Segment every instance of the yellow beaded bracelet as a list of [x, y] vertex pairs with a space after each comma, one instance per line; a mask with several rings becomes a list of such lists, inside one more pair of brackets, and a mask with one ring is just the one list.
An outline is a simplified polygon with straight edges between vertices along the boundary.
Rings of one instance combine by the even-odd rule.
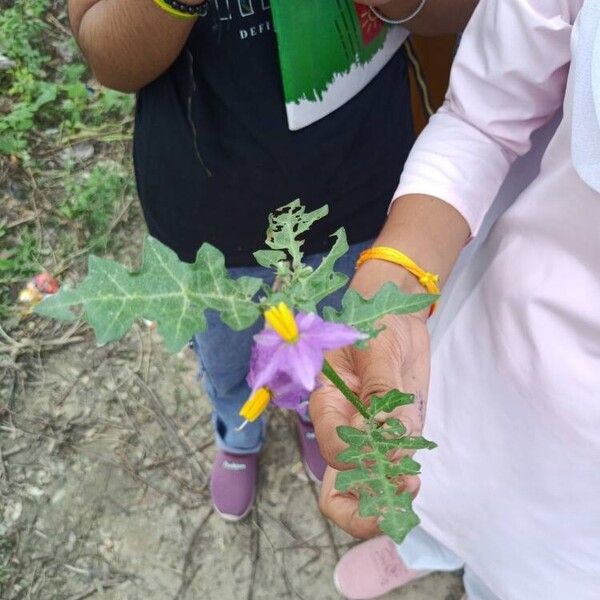
[[153, 0], [156, 6], [170, 15], [176, 18], [189, 20], [197, 18], [199, 16], [199, 12], [196, 7], [189, 7], [191, 12], [186, 12], [183, 7], [187, 6], [179, 2], [175, 2], [169, 3], [164, 0]]
[[[359, 257], [356, 266], [357, 269], [369, 260], [382, 260], [396, 264], [404, 268], [418, 279], [419, 283], [424, 287], [429, 294], [440, 295], [439, 276], [424, 270], [405, 254], [391, 247], [378, 246], [363, 251]], [[430, 311], [429, 316], [433, 314], [437, 304], [433, 304]]]

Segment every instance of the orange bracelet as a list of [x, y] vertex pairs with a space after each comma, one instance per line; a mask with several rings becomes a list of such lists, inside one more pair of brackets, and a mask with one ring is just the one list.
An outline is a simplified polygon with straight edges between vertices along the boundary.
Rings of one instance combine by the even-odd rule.
[[[439, 276], [426, 271], [420, 267], [409, 257], [403, 253], [391, 247], [378, 246], [363, 251], [360, 255], [356, 265], [357, 269], [369, 260], [382, 260], [396, 264], [403, 267], [418, 279], [419, 283], [425, 288], [428, 293], [438, 295], [440, 294], [439, 281]], [[436, 306], [435, 302], [431, 307], [429, 317], [435, 312]]]

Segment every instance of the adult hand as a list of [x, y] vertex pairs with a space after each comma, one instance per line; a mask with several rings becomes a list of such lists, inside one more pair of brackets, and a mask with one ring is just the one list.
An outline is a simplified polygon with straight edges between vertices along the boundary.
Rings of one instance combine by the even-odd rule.
[[[370, 342], [367, 350], [359, 350], [353, 347], [343, 349], [329, 355], [328, 360], [335, 370], [358, 395], [363, 403], [368, 403], [372, 395], [382, 395], [392, 389], [415, 393], [415, 402], [411, 405], [399, 408], [392, 414], [403, 422], [411, 435], [418, 435], [422, 432], [429, 375], [429, 337], [424, 318], [416, 315], [388, 316], [382, 323], [387, 327], [379, 336]], [[357, 496], [351, 494], [342, 494], [335, 489], [335, 478], [339, 469], [347, 469], [348, 465], [338, 463], [336, 456], [347, 446], [337, 437], [336, 428], [341, 425], [352, 425], [359, 428], [363, 427], [363, 418], [330, 382], [326, 382], [311, 396], [310, 411], [322, 453], [329, 465], [321, 488], [320, 507], [323, 514], [353, 536], [359, 538], [370, 537], [378, 533], [377, 520], [373, 518], [366, 519], [359, 517]], [[419, 477], [404, 477], [399, 483], [399, 487], [414, 494], [419, 490]], [[381, 415], [385, 419], [391, 415]]]
[[[396, 410], [393, 415], [403, 421], [410, 435], [419, 435], [422, 430], [429, 380], [430, 355], [429, 336], [426, 324], [427, 310], [417, 314], [388, 317], [381, 322], [386, 328], [362, 350], [351, 347], [332, 353], [327, 357], [332, 366], [364, 403], [368, 403], [373, 394], [381, 395], [393, 389], [415, 394], [415, 403]], [[442, 285], [470, 234], [469, 226], [458, 211], [443, 201], [430, 196], [403, 196], [393, 203], [386, 223], [374, 245], [395, 247], [405, 252], [419, 264], [438, 274]], [[350, 402], [346, 400], [331, 383], [324, 381], [322, 386], [312, 395], [309, 408], [321, 450], [326, 461], [334, 468], [348, 468], [336, 460], [337, 455], [345, 448], [345, 444], [337, 437], [336, 427], [343, 425], [363, 426], [362, 418]], [[423, 289], [417, 279], [402, 267], [382, 260], [369, 260], [358, 269], [350, 285], [365, 298], [371, 297], [387, 282], [393, 282], [407, 293], [422, 293]], [[335, 471], [329, 470], [322, 488], [321, 507], [324, 513], [352, 534], [363, 537], [375, 533], [374, 523], [359, 519], [356, 497], [343, 495], [334, 490]], [[418, 492], [419, 478], [405, 478], [399, 481], [399, 486], [414, 493]]]
[[[372, 395], [383, 395], [393, 389], [415, 394], [415, 400], [413, 404], [396, 409], [392, 415], [403, 422], [411, 435], [421, 435], [429, 378], [429, 337], [424, 317], [420, 315], [408, 315], [396, 316], [390, 315], [380, 322], [386, 328], [362, 350], [352, 346], [330, 353], [327, 358], [332, 367], [365, 404], [369, 404]], [[310, 401], [310, 412], [321, 451], [328, 464], [338, 469], [349, 468], [337, 461], [337, 455], [347, 446], [337, 437], [336, 428], [342, 425], [362, 427], [363, 418], [330, 381], [326, 380], [312, 395]], [[382, 415], [386, 418], [391, 415]]]

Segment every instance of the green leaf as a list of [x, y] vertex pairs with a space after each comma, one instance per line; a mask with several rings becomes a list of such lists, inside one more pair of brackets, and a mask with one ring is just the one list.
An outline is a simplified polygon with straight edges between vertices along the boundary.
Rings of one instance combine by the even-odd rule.
[[418, 436], [416, 437], [406, 437], [401, 439], [398, 444], [399, 449], [400, 448], [409, 450], [434, 449], [438, 446], [434, 442], [430, 441], [423, 437]]
[[347, 426], [340, 426], [336, 430], [339, 438], [343, 441], [347, 443], [352, 447], [355, 447], [362, 443], [368, 442], [369, 437], [367, 433], [353, 427]]
[[412, 500], [409, 494], [404, 493], [399, 496], [390, 496], [383, 499], [380, 504], [384, 504], [383, 517], [379, 523], [379, 526], [382, 532], [390, 537], [398, 544], [402, 542], [411, 530], [421, 523], [419, 518], [412, 508], [412, 501], [408, 507], [407, 499]]
[[307, 213], [305, 208], [298, 199], [269, 214], [269, 226], [266, 243], [272, 250], [279, 250], [287, 252], [292, 259], [292, 265], [295, 269], [301, 264], [303, 256], [301, 249], [303, 242], [300, 236], [308, 231], [315, 222], [325, 217], [328, 213], [328, 207], [324, 206], [316, 210]]
[[341, 462], [347, 464], [357, 465], [364, 461], [367, 454], [363, 450], [355, 448], [350, 447], [340, 453], [336, 458]]
[[307, 269], [297, 274], [289, 286], [282, 289], [290, 298], [290, 303], [297, 308], [306, 312], [315, 312], [318, 303], [346, 285], [349, 279], [347, 275], [334, 271], [337, 260], [347, 253], [349, 248], [343, 227], [333, 234], [335, 241], [332, 249], [315, 270]]
[[391, 390], [382, 397], [376, 396], [372, 396], [369, 408], [370, 414], [374, 417], [380, 413], [390, 413], [398, 407], [412, 404], [414, 401], [414, 394], [409, 394], [401, 392], [398, 390]]
[[354, 290], [350, 289], [346, 292], [342, 301], [342, 310], [338, 312], [329, 307], [324, 310], [324, 316], [327, 320], [346, 323], [373, 337], [378, 333], [376, 325], [379, 320], [389, 314], [404, 314], [417, 312], [431, 305], [437, 299], [437, 295], [423, 294], [404, 294], [393, 282], [388, 282], [370, 299], [365, 299]]
[[364, 493], [368, 490], [377, 494], [381, 494], [384, 487], [388, 484], [388, 480], [380, 476], [367, 467], [360, 466], [353, 469], [339, 472], [336, 477], [336, 489], [344, 493], [355, 490]]
[[77, 290], [74, 290], [65, 285], [61, 288], [60, 292], [52, 296], [48, 296], [36, 307], [34, 312], [43, 316], [65, 321], [71, 321], [76, 320], [77, 315], [71, 311], [71, 307], [79, 303], [79, 294]]
[[366, 493], [365, 493], [360, 496], [359, 503], [359, 515], [364, 518], [374, 517], [378, 517], [380, 512], [379, 505], [379, 499]]
[[239, 291], [245, 296], [252, 298], [258, 293], [261, 288], [263, 283], [261, 279], [259, 278], [243, 276], [235, 280], [238, 286]]
[[337, 474], [335, 488], [342, 493], [351, 492], [359, 496], [359, 514], [363, 517], [377, 517], [381, 531], [391, 537], [396, 543], [400, 543], [406, 535], [420, 521], [412, 508], [412, 495], [400, 491], [398, 478], [419, 475], [420, 465], [413, 458], [406, 456], [394, 460], [392, 458], [400, 448], [414, 450], [436, 447], [433, 443], [421, 437], [408, 437], [406, 428], [399, 419], [389, 418], [382, 424], [376, 423], [374, 419], [376, 414], [409, 402], [409, 395], [395, 391], [374, 399], [375, 409], [364, 430], [348, 426], [340, 426], [337, 430], [338, 436], [349, 446], [336, 457], [341, 462], [352, 467]]
[[386, 472], [389, 477], [396, 477], [410, 475], [418, 475], [421, 470], [420, 464], [411, 457], [406, 456], [396, 463], [389, 463]]
[[76, 290], [63, 290], [39, 304], [35, 312], [60, 319], [74, 316], [70, 308], [80, 304], [83, 308], [82, 316], [94, 330], [99, 343], [103, 344], [120, 338], [128, 331], [136, 319], [143, 318], [157, 322], [158, 331], [171, 351], [179, 351], [194, 334], [206, 328], [205, 309], [212, 309], [220, 313], [221, 320], [234, 330], [242, 330], [252, 325], [260, 316], [259, 307], [252, 299], [262, 284], [261, 279], [247, 278], [233, 280], [226, 271], [224, 258], [220, 251], [205, 243], [198, 252], [195, 264], [181, 262], [174, 252], [150, 236], [145, 240], [143, 266], [137, 273], [131, 273], [117, 263], [91, 256], [87, 276]]
[[276, 268], [281, 262], [285, 262], [287, 260], [287, 256], [285, 252], [281, 250], [261, 250], [254, 252], [253, 256], [258, 264], [266, 268]]

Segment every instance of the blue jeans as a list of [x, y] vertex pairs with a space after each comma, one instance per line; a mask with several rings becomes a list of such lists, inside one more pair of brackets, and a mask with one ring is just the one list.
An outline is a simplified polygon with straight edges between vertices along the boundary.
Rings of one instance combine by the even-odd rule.
[[[207, 310], [208, 329], [194, 337], [193, 344], [199, 363], [199, 373], [204, 389], [213, 405], [213, 421], [217, 446], [223, 450], [236, 454], [248, 454], [258, 452], [264, 442], [265, 422], [263, 418], [248, 424], [240, 431], [235, 430], [241, 423], [239, 410], [248, 398], [250, 390], [246, 382], [246, 377], [249, 367], [253, 336], [264, 326], [261, 319], [253, 327], [241, 332], [234, 332], [221, 322], [217, 312]], [[337, 262], [336, 270], [351, 277], [354, 271], [356, 261], [360, 253], [371, 245], [370, 241], [351, 246], [350, 251]], [[258, 266], [230, 268], [229, 272], [234, 279], [243, 276], [264, 278], [268, 284], [273, 284], [273, 276], [270, 270]], [[324, 305], [339, 307], [345, 289], [341, 289], [324, 301]], [[319, 265], [324, 253], [305, 257], [305, 263], [314, 268]]]

